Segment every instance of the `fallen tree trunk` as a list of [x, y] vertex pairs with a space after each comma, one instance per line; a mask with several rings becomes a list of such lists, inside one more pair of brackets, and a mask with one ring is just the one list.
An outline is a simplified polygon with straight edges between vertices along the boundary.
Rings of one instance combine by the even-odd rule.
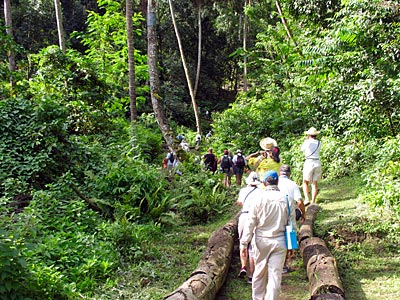
[[298, 235], [298, 241], [300, 242], [305, 239], [307, 238], [311, 238], [313, 235], [313, 229], [314, 223], [318, 213], [319, 209], [318, 205], [313, 204], [308, 207], [306, 214], [306, 218], [302, 225], [301, 226]]
[[299, 231], [300, 252], [303, 259], [303, 262], [306, 267], [307, 275], [309, 279], [310, 285], [311, 300], [344, 300], [345, 298], [344, 290], [342, 285], [335, 260], [328, 248], [325, 242], [321, 239], [313, 236], [313, 230], [312, 230], [318, 210], [318, 205], [311, 205], [307, 210], [306, 219]]
[[190, 277], [178, 288], [173, 292], [165, 297], [163, 298], [166, 300], [214, 300], [217, 293], [224, 283], [228, 272], [233, 252], [234, 245], [237, 235], [237, 224], [238, 216], [237, 216], [224, 226], [215, 231], [209, 239], [207, 249], [199, 263], [197, 269], [191, 273]]

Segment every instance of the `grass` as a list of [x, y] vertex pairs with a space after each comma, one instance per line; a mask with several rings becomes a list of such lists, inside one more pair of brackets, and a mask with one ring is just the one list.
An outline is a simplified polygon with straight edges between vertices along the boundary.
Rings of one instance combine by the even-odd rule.
[[[332, 183], [322, 183], [318, 200], [321, 208], [316, 221], [314, 231], [315, 235], [324, 239], [336, 259], [347, 300], [400, 299], [400, 249], [398, 241], [386, 234], [391, 227], [390, 216], [380, 213], [373, 213], [368, 207], [357, 200], [358, 189], [360, 182], [358, 178], [345, 178]], [[235, 204], [236, 199], [232, 199], [232, 203], [224, 217], [213, 223], [189, 227], [181, 227], [166, 231], [162, 239], [148, 246], [145, 261], [138, 265], [127, 266], [116, 280], [119, 288], [111, 290], [104, 286], [96, 299], [135, 299], [148, 300], [161, 299], [179, 287], [196, 267], [207, 246], [207, 241], [214, 230], [222, 226], [235, 215], [238, 210]], [[283, 275], [281, 300], [305, 300], [310, 298], [307, 275], [298, 251], [292, 262], [293, 272]], [[226, 283], [219, 293], [216, 300], [236, 300], [251, 299], [251, 285], [243, 279], [238, 279], [237, 275], [240, 268], [239, 251], [236, 245]]]
[[398, 272], [400, 268], [400, 257], [399, 242], [384, 233], [390, 226], [390, 215], [383, 211], [379, 212], [372, 212], [370, 208], [357, 200], [357, 189], [360, 185], [359, 178], [346, 178], [334, 183], [324, 185], [320, 197], [320, 204], [321, 210], [318, 215], [316, 222], [315, 234], [324, 238], [337, 261], [340, 276], [342, 280], [347, 300], [373, 300], [381, 298], [390, 299], [400, 299], [400, 276]]

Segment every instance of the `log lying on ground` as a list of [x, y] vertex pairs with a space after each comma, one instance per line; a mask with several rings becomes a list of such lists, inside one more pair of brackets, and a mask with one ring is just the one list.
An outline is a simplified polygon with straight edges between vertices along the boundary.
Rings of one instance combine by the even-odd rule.
[[305, 239], [313, 236], [313, 228], [316, 217], [319, 210], [319, 206], [314, 204], [308, 207], [306, 214], [306, 218], [302, 225], [301, 226], [298, 235], [298, 241], [300, 242]]
[[312, 237], [313, 232], [312, 230], [318, 209], [315, 204], [308, 208], [306, 216], [306, 220], [299, 230], [300, 252], [307, 271], [307, 275], [309, 279], [310, 285], [311, 300], [343, 300], [345, 299], [343, 286], [342, 285], [335, 260], [328, 248], [325, 242], [321, 239], [316, 237]]
[[237, 234], [237, 224], [238, 216], [237, 216], [224, 226], [216, 230], [212, 235], [208, 241], [208, 245], [207, 249], [199, 263], [197, 269], [191, 273], [190, 277], [178, 288], [170, 294], [164, 297], [165, 300], [214, 300], [217, 293], [224, 283], [228, 272], [233, 252], [234, 245]]

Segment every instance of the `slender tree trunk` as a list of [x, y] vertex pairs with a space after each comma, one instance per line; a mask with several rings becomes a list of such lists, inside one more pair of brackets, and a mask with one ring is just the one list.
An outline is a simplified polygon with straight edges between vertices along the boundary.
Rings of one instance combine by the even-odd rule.
[[281, 18], [282, 23], [284, 26], [288, 36], [290, 40], [292, 40], [295, 46], [297, 47], [297, 44], [293, 37], [289, 27], [288, 26], [285, 18], [283, 14], [281, 6], [279, 0], [276, 0], [275, 2], [279, 13]]
[[160, 129], [166, 142], [169, 149], [175, 153], [176, 151], [174, 145], [174, 137], [169, 123], [167, 119], [162, 105], [162, 101], [160, 93], [160, 84], [158, 68], [157, 55], [156, 21], [155, 6], [156, 8], [156, 0], [148, 0], [147, 5], [147, 28], [148, 50], [148, 63], [150, 82], [150, 88], [151, 100], [156, 119]]
[[129, 82], [129, 88], [130, 110], [130, 118], [131, 122], [137, 120], [136, 99], [135, 73], [134, 52], [133, 34], [132, 9], [132, 4], [131, 0], [126, 0], [126, 26], [127, 34], [128, 56]]
[[194, 112], [196, 121], [197, 133], [201, 134], [201, 129], [199, 116], [197, 103], [196, 102], [193, 89], [188, 70], [186, 63], [182, 45], [178, 29], [176, 23], [173, 7], [172, 2], [172, 0], [169, 0], [169, 4], [170, 8], [171, 16], [173, 23], [174, 28], [176, 35], [179, 48], [182, 62], [189, 90], [189, 91], [191, 98]]
[[202, 3], [200, 2], [203, 0], [197, 0], [198, 20], [198, 54], [197, 67], [195, 83], [194, 90], [194, 97], [196, 97], [197, 93], [200, 75], [201, 61], [202, 41], [202, 36], [201, 7]]
[[61, 4], [60, 0], [54, 0], [56, 15], [57, 28], [58, 30], [59, 44], [60, 48], [65, 55], [66, 50], [65, 41], [65, 37], [63, 25], [62, 15], [62, 11]]
[[[243, 85], [244, 83], [243, 90], [246, 92], [248, 90], [247, 73], [247, 40], [248, 22], [248, 18], [246, 13], [244, 14], [243, 27], [243, 49], [244, 53], [243, 70]], [[248, 4], [246, 0], [245, 7], [246, 7], [251, 4], [249, 2]]]
[[[4, 12], [6, 29], [6, 33], [13, 39], [12, 15], [11, 1], [9, 0], [4, 0]], [[12, 71], [13, 72], [16, 68], [15, 57], [13, 51], [10, 49], [8, 52], [9, 69], [11, 74], [10, 75], [10, 81], [11, 89], [13, 89], [14, 84]]]

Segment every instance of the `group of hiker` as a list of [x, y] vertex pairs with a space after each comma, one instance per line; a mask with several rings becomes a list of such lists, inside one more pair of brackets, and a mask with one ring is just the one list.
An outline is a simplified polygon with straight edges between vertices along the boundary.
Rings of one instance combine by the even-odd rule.
[[[290, 166], [281, 162], [280, 155], [280, 150], [276, 141], [270, 137], [261, 139], [259, 143], [262, 150], [245, 156], [239, 148], [234, 155], [228, 150], [224, 150], [223, 155], [218, 159], [211, 148], [201, 157], [205, 169], [213, 174], [218, 171], [224, 174], [223, 181], [225, 186], [230, 188], [232, 175], [236, 177], [235, 184], [241, 187], [243, 174], [249, 174], [245, 179], [246, 186], [240, 189], [237, 202], [242, 208], [238, 223], [238, 231], [240, 243], [240, 255], [241, 267], [238, 277], [243, 278], [247, 277], [247, 282], [252, 285], [252, 300], [278, 300], [281, 286], [282, 274], [290, 271], [287, 261], [292, 257], [294, 251], [286, 249], [285, 230], [290, 220], [296, 230], [296, 224], [305, 220], [305, 207], [311, 203], [316, 203], [318, 192], [318, 182], [321, 178], [322, 172], [320, 157], [321, 142], [317, 138], [319, 132], [316, 128], [312, 127], [305, 132], [306, 138], [301, 147], [304, 157], [302, 186], [304, 197], [304, 202], [298, 185], [290, 179], [291, 171]], [[165, 159], [166, 168], [170, 170], [177, 169], [178, 161], [171, 151]], [[202, 137], [198, 134], [195, 139], [196, 149], [198, 149]], [[179, 136], [179, 141], [185, 143], [184, 136]]]
[[319, 154], [320, 154], [321, 143], [317, 139], [318, 131], [312, 126], [305, 134], [306, 138], [301, 147], [305, 159], [303, 167], [303, 183], [304, 203], [298, 185], [290, 179], [291, 169], [289, 165], [280, 163], [279, 150], [276, 141], [271, 138], [262, 139], [259, 144], [263, 150], [248, 156], [248, 163], [253, 166], [253, 171], [245, 178], [246, 186], [240, 190], [237, 202], [242, 208], [238, 223], [238, 231], [240, 243], [240, 255], [241, 267], [238, 277], [243, 278], [247, 276], [247, 282], [252, 285], [252, 300], [278, 300], [281, 286], [282, 274], [290, 271], [286, 261], [293, 255], [293, 250], [288, 250], [285, 237], [285, 228], [291, 222], [296, 230], [297, 221], [301, 222], [305, 220], [305, 205], [310, 204], [309, 191], [309, 183], [311, 183], [311, 203], [316, 203], [316, 198], [318, 194], [318, 182], [321, 178], [322, 172]]
[[214, 153], [212, 148], [209, 148], [206, 154], [202, 157], [204, 165], [206, 170], [209, 170], [213, 174], [217, 171], [218, 165], [220, 166], [219, 171], [224, 174], [223, 182], [226, 187], [231, 187], [231, 178], [234, 174], [236, 178], [236, 183], [239, 187], [242, 183], [242, 177], [247, 163], [246, 159], [242, 153], [242, 151], [238, 149], [234, 155], [228, 150], [224, 150], [223, 155], [218, 159]]

